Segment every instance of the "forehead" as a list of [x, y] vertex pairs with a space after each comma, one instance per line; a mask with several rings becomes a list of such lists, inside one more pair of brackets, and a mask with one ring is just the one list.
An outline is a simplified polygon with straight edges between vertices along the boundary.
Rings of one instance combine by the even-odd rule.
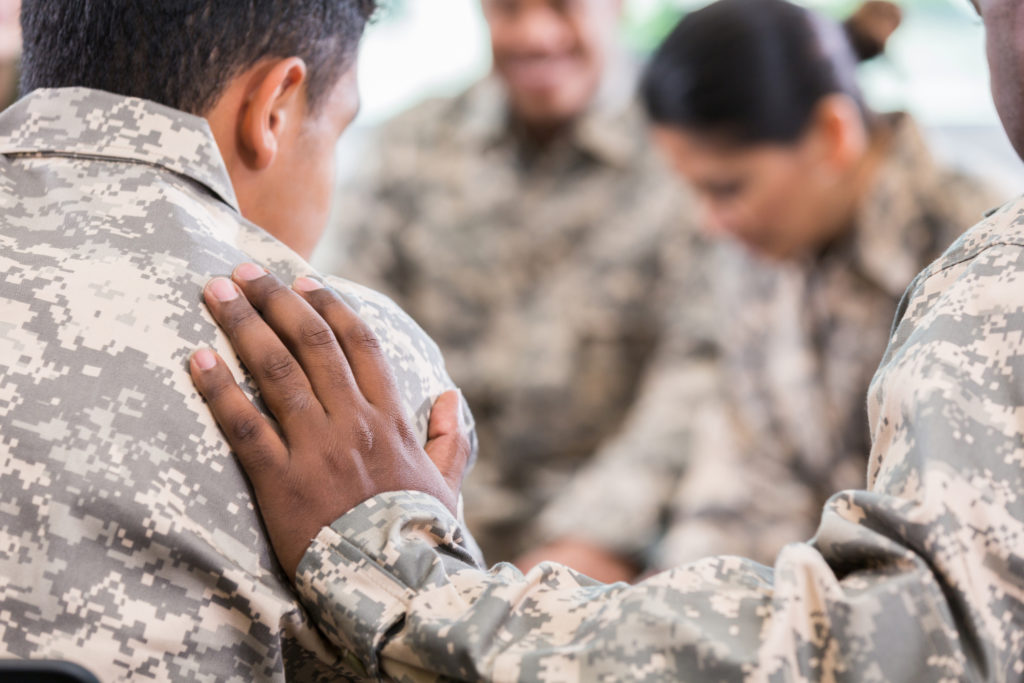
[[578, 12], [583, 12], [594, 9], [604, 9], [613, 4], [618, 0], [482, 0], [483, 8], [488, 9], [515, 12], [532, 9], [548, 8], [561, 12], [573, 11]]

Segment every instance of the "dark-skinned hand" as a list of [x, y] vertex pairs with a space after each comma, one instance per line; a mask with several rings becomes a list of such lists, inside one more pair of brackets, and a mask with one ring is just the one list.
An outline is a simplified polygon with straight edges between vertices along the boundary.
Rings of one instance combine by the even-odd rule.
[[222, 359], [206, 348], [192, 354], [190, 374], [251, 481], [273, 547], [287, 575], [293, 579], [300, 560], [318, 531], [370, 497], [389, 491], [412, 490], [433, 495], [455, 514], [459, 490], [470, 451], [468, 437], [458, 429], [459, 396], [454, 390], [439, 396], [432, 410], [426, 448], [420, 446], [405, 417], [389, 365], [374, 333], [338, 296], [312, 279], [299, 278], [291, 289], [260, 267], [246, 263], [235, 269], [231, 280], [216, 277], [204, 289], [206, 303], [256, 382], [264, 402], [280, 426], [280, 434], [244, 394]]

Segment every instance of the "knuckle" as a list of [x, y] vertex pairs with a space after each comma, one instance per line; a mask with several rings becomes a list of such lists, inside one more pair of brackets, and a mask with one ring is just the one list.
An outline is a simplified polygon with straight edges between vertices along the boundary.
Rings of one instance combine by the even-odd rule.
[[365, 352], [378, 353], [381, 351], [381, 345], [379, 339], [367, 325], [359, 323], [352, 326], [347, 332], [345, 336], [348, 341], [355, 346]]
[[357, 419], [352, 427], [350, 437], [350, 443], [353, 450], [360, 454], [366, 455], [372, 452], [376, 442], [375, 434], [373, 429], [369, 423], [364, 419]]
[[302, 344], [308, 347], [316, 349], [329, 347], [335, 344], [335, 339], [333, 334], [327, 326], [315, 321], [305, 321], [300, 325], [299, 332], [299, 338]]
[[229, 434], [233, 442], [241, 446], [247, 446], [258, 442], [262, 436], [264, 426], [262, 417], [258, 415], [247, 414], [247, 415], [238, 416], [230, 420], [227, 426]]
[[230, 332], [243, 328], [253, 322], [258, 316], [255, 310], [249, 305], [240, 299], [235, 301], [238, 305], [227, 307], [223, 315], [222, 326]]
[[306, 413], [312, 406], [312, 401], [310, 396], [305, 392], [290, 392], [286, 395], [282, 397], [283, 410], [288, 414]]
[[297, 369], [297, 365], [292, 357], [289, 353], [281, 351], [270, 352], [259, 364], [260, 375], [264, 379], [271, 382], [278, 382], [286, 380], [292, 377]]

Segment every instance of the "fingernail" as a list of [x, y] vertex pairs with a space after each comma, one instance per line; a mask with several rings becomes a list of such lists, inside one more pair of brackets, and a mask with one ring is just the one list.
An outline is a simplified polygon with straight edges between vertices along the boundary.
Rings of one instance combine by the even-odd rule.
[[262, 277], [267, 274], [266, 270], [252, 263], [245, 263], [238, 266], [234, 271], [234, 275], [243, 280], [248, 281], [254, 280]]
[[235, 285], [231, 281], [221, 277], [212, 280], [208, 286], [209, 290], [218, 301], [225, 302], [233, 300], [238, 297], [238, 291]]
[[193, 355], [193, 360], [198, 368], [203, 371], [212, 369], [216, 364], [216, 357], [209, 349], [198, 349]]
[[293, 284], [294, 288], [302, 292], [311, 292], [323, 288], [323, 285], [317, 281], [307, 277], [298, 277]]

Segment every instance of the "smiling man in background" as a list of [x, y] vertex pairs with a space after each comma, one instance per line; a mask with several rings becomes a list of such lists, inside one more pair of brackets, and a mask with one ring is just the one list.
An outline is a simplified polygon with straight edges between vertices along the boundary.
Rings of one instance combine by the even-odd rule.
[[[459, 526], [443, 504], [417, 491], [396, 491], [393, 478], [374, 486], [377, 495], [351, 510], [331, 497], [288, 504], [290, 483], [312, 477], [347, 485], [357, 473], [418, 455], [418, 450], [394, 445], [403, 430], [365, 399], [387, 392], [387, 367], [348, 343], [353, 315], [325, 288], [292, 295], [294, 310], [304, 326], [325, 327], [310, 305], [334, 328], [363, 391], [297, 393], [273, 381], [260, 382], [265, 395], [286, 396], [312, 416], [342, 399], [348, 410], [331, 410], [323, 448], [299, 429], [285, 430], [284, 441], [266, 424], [261, 438], [237, 444], [241, 461], [257, 456], [253, 479], [268, 519], [291, 519], [312, 534], [325, 524], [298, 566], [296, 585], [331, 639], [357, 652], [369, 670], [385, 677], [512, 681], [673, 680], [698, 681], [1020, 681], [1024, 675], [1024, 403], [1021, 373], [1024, 355], [1024, 198], [1017, 197], [977, 224], [913, 281], [898, 310], [888, 348], [868, 394], [872, 445], [864, 489], [839, 492], [826, 503], [814, 538], [782, 548], [772, 568], [735, 556], [706, 557], [635, 584], [602, 584], [552, 562], [524, 574], [505, 564], [486, 572], [466, 561]], [[978, 0], [986, 28], [994, 97], [1001, 120], [1019, 155], [1024, 156], [1024, 4], [1017, 0]], [[240, 284], [247, 297], [210, 305], [217, 320], [244, 339], [275, 330], [286, 335], [299, 324], [280, 315], [279, 286], [270, 275]], [[257, 414], [242, 398], [223, 362], [192, 374], [222, 423]], [[269, 350], [240, 344], [246, 363], [258, 367]], [[254, 319], [249, 301], [265, 315], [257, 324], [240, 330], [232, 321], [243, 313]], [[351, 442], [352, 425], [374, 424], [376, 439]], [[299, 355], [311, 383], [326, 381], [329, 374]], [[274, 547], [291, 556], [304, 550], [292, 543]], [[420, 473], [406, 470], [411, 489]]]
[[650, 144], [643, 114], [634, 99], [636, 72], [617, 41], [621, 0], [482, 0], [493, 49], [493, 74], [454, 99], [428, 102], [384, 126], [362, 172], [339, 199], [337, 225], [342, 246], [330, 270], [388, 293], [440, 343], [452, 374], [473, 407], [480, 436], [481, 460], [466, 486], [466, 512], [486, 556], [493, 561], [510, 560], [530, 545], [530, 526], [536, 513], [619, 428], [634, 398], [638, 381], [664, 331], [670, 276], [687, 256], [689, 205]]

